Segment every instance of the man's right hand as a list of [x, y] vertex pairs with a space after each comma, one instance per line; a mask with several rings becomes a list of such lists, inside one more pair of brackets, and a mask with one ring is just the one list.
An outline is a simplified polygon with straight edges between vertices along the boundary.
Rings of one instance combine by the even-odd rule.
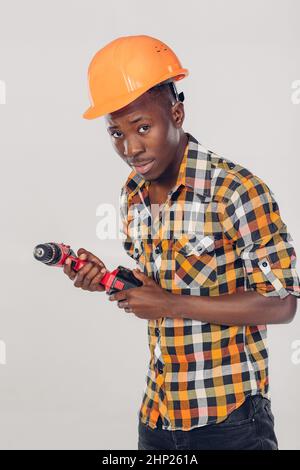
[[[88, 262], [83, 266], [76, 272], [71, 267], [71, 260], [68, 258], [65, 263], [63, 269], [65, 274], [74, 282], [74, 286], [82, 288], [83, 290], [87, 290], [92, 292], [97, 291], [105, 291], [105, 287], [99, 284], [101, 280], [107, 271], [105, 266], [103, 262], [97, 257], [93, 254], [81, 247], [77, 252], [77, 256], [81, 259]], [[104, 272], [101, 271], [104, 269]]]

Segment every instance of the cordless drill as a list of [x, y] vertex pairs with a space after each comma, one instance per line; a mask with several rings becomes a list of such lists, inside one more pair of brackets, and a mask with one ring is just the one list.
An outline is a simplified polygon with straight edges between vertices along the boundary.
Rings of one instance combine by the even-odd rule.
[[[79, 259], [69, 245], [62, 243], [49, 242], [49, 243], [40, 244], [35, 247], [33, 254], [36, 259], [49, 266], [59, 267], [63, 267], [67, 259], [71, 259], [71, 268], [76, 272], [89, 261]], [[106, 294], [110, 295], [117, 292], [135, 287], [140, 287], [143, 283], [135, 277], [131, 270], [122, 266], [118, 266], [116, 269], [110, 272], [106, 272], [99, 283], [105, 287]]]

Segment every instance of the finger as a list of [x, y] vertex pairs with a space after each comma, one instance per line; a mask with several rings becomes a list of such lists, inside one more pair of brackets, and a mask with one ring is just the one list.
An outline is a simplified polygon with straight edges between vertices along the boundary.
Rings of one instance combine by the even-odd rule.
[[93, 290], [101, 292], [105, 291], [105, 287], [104, 286], [99, 284], [100, 285], [95, 286], [95, 290], [93, 287]]
[[134, 313], [132, 309], [130, 308], [125, 308], [125, 310], [124, 308], [125, 312], [130, 313]]
[[86, 254], [87, 260], [91, 262], [93, 262], [97, 264], [103, 266], [101, 267], [105, 267], [105, 266], [102, 260], [101, 260], [96, 256], [92, 253], [87, 250], [83, 249], [85, 248], [81, 248], [77, 251], [77, 255], [79, 256], [82, 254]]
[[91, 285], [90, 290], [93, 292], [101, 292], [105, 291], [105, 287], [101, 284], [97, 284], [99, 283]]
[[82, 284], [85, 276], [93, 267], [94, 266], [93, 263], [87, 262], [87, 264], [80, 268], [78, 272], [77, 273], [74, 283], [74, 286], [77, 287], [82, 287]]
[[66, 275], [73, 281], [76, 276], [76, 272], [71, 268], [71, 260], [69, 259], [67, 259], [64, 265], [63, 269]]
[[82, 284], [82, 288], [85, 289], [89, 289], [91, 286], [91, 282], [99, 273], [101, 268], [97, 265], [94, 265], [87, 273], [84, 278]]
[[102, 292], [105, 290], [104, 286], [100, 285], [92, 285], [94, 286], [90, 286], [89, 291], [93, 292], [97, 291]]
[[[94, 291], [94, 290], [98, 290], [102, 291], [106, 289], [105, 288], [104, 285], [100, 284], [100, 283], [106, 272], [105, 268], [102, 268], [94, 277], [91, 281], [90, 284], [90, 289]], [[101, 287], [101, 289], [98, 289], [98, 287]], [[101, 271], [104, 269], [104, 272]]]
[[117, 301], [128, 300], [127, 297], [126, 291], [121, 291], [110, 295], [109, 298], [110, 301], [114, 301], [117, 300]]
[[63, 267], [63, 271], [64, 269], [65, 274], [69, 275], [70, 273], [70, 261], [71, 260], [67, 259], [64, 264]]
[[65, 261], [65, 264], [63, 266], [63, 270], [66, 275], [69, 275], [69, 267], [66, 263]]
[[153, 282], [154, 282], [151, 278], [139, 270], [140, 269], [134, 268], [133, 271], [134, 276], [138, 279], [143, 282], [143, 284], [147, 285], [152, 283]]
[[97, 291], [101, 292], [105, 291], [105, 287], [102, 283], [101, 285], [100, 282], [107, 272], [106, 269], [92, 263], [93, 267], [87, 272], [82, 281], [81, 287], [85, 290], [93, 291]]
[[118, 301], [118, 307], [121, 308], [129, 307], [129, 303], [126, 299], [125, 301]]

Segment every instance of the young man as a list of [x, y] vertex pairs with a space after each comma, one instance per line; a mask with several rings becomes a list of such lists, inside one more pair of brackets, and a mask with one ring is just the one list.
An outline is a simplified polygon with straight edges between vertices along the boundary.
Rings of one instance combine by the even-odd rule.
[[[148, 320], [148, 337], [151, 356], [142, 403], [139, 412], [139, 449], [278, 449], [269, 391], [267, 336], [267, 324], [291, 322], [296, 312], [296, 300], [300, 295], [299, 279], [296, 270], [296, 255], [286, 226], [282, 220], [273, 193], [263, 181], [247, 169], [207, 149], [183, 128], [184, 115], [183, 94], [178, 95], [174, 82], [187, 75], [173, 51], [164, 43], [148, 36], [126, 36], [112, 41], [95, 55], [89, 67], [89, 82], [92, 105], [83, 116], [89, 119], [104, 116], [114, 150], [133, 169], [121, 191], [121, 212], [123, 224], [125, 250], [138, 264], [142, 271], [134, 270], [136, 277], [143, 281], [143, 286], [112, 295], [109, 300], [117, 301], [119, 307], [139, 318]], [[90, 262], [78, 272], [74, 285], [92, 291], [104, 289], [99, 284], [103, 262], [83, 248], [77, 253]], [[65, 272], [72, 280], [75, 276], [66, 265]]]

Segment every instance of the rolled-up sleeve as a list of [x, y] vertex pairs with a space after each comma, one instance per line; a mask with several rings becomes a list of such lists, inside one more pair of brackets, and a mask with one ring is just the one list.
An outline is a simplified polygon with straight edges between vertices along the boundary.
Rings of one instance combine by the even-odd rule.
[[220, 216], [226, 237], [234, 244], [237, 254], [242, 259], [248, 290], [254, 290], [265, 296], [277, 296], [283, 298], [290, 294], [300, 298], [300, 286], [299, 279], [296, 269], [296, 253], [292, 243], [293, 239], [289, 233], [286, 226], [281, 217], [278, 205], [271, 190], [259, 177], [253, 175], [246, 179], [233, 190], [231, 196], [221, 204], [222, 208]]

